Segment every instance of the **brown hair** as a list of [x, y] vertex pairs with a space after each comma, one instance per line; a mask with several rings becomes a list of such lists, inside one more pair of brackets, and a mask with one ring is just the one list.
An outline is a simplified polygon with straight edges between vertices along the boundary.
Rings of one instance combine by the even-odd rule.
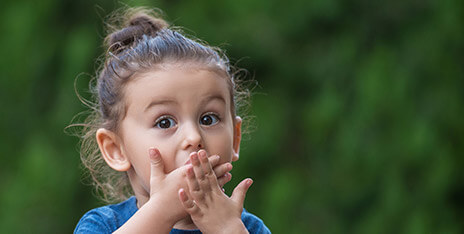
[[[83, 127], [81, 137], [81, 159], [84, 167], [88, 169], [89, 175], [99, 194], [104, 202], [117, 202], [128, 198], [131, 194], [132, 190], [126, 173], [113, 170], [105, 162], [100, 153], [95, 137], [97, 129], [102, 128], [117, 131], [120, 121], [124, 118], [125, 110], [123, 89], [128, 81], [137, 73], [155, 69], [157, 65], [165, 63], [188, 62], [211, 69], [224, 75], [229, 85], [232, 107], [231, 113], [235, 117], [237, 108], [242, 107], [244, 100], [249, 98], [249, 91], [245, 89], [241, 90], [236, 76], [240, 70], [236, 70], [229, 64], [229, 60], [220, 49], [209, 46], [197, 39], [191, 39], [186, 37], [177, 29], [169, 27], [168, 23], [159, 17], [156, 11], [143, 8], [132, 8], [126, 10], [122, 13], [118, 11], [114, 13], [108, 26], [109, 31], [104, 43], [106, 49], [105, 60], [100, 69], [96, 78], [96, 85], [90, 87], [96, 103], [90, 102], [91, 113], [83, 124], [74, 124]], [[87, 100], [83, 104], [90, 104]]]

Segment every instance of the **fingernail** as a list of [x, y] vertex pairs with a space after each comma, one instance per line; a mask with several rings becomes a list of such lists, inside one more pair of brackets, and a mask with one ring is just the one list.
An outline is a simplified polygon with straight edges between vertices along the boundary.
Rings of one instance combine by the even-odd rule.
[[192, 162], [193, 161], [197, 161], [198, 159], [198, 155], [196, 154], [195, 154], [191, 155]]
[[178, 192], [182, 200], [183, 201], [187, 200], [185, 199], [186, 197], [185, 192], [183, 188], [180, 188]]
[[247, 180], [246, 185], [249, 186], [253, 183], [253, 180], [251, 178]]
[[202, 150], [201, 149], [198, 153], [199, 156], [203, 158], [206, 157], [206, 151]]
[[154, 148], [150, 148], [149, 150], [149, 154], [150, 158], [155, 160], [158, 159], [159, 155], [158, 151]]
[[206, 158], [206, 152], [204, 151], [200, 151], [198, 154], [199, 158], [203, 160]]

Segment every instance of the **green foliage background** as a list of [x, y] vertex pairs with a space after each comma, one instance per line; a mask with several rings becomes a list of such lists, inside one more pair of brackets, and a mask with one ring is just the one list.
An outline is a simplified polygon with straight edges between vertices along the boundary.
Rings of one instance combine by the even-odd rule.
[[[271, 0], [167, 1], [128, 1], [129, 6], [147, 5], [161, 8], [171, 22], [213, 45], [220, 45], [238, 65], [247, 69], [260, 84], [253, 97], [251, 112], [255, 117], [254, 130], [242, 144], [241, 159], [235, 164], [233, 181], [227, 187], [228, 192], [244, 177], [252, 177], [255, 181], [247, 197], [246, 208], [261, 217], [274, 233], [464, 233], [464, 121], [464, 2], [459, 0], [425, 1], [406, 0], [402, 1]], [[92, 188], [83, 184], [78, 151], [77, 138], [66, 135], [63, 130], [77, 113], [85, 109], [74, 94], [74, 80], [79, 76], [77, 86], [84, 95], [88, 80], [95, 72], [96, 58], [102, 54], [103, 17], [124, 4], [114, 1], [61, 1], [57, 0], [25, 1], [2, 0], [0, 4], [0, 113], [0, 233], [70, 233], [83, 213], [101, 204], [92, 194]]]

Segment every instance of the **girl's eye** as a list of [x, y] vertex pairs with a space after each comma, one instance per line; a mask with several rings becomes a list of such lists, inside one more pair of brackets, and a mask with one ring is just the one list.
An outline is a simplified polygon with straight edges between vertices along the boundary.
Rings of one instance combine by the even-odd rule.
[[209, 125], [214, 125], [219, 121], [219, 117], [217, 115], [213, 114], [207, 114], [203, 116], [200, 119], [200, 124], [205, 125], [211, 126]]
[[157, 127], [163, 129], [167, 129], [175, 126], [176, 124], [175, 120], [170, 117], [163, 117], [157, 121], [155, 125]]

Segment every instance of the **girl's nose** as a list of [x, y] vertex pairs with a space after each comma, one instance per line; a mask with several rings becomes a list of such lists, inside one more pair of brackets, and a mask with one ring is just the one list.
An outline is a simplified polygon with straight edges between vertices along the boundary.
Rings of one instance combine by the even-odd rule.
[[194, 124], [186, 124], [184, 127], [184, 138], [182, 144], [182, 148], [185, 150], [191, 148], [195, 151], [196, 151], [203, 148], [203, 141], [201, 133], [199, 127]]

